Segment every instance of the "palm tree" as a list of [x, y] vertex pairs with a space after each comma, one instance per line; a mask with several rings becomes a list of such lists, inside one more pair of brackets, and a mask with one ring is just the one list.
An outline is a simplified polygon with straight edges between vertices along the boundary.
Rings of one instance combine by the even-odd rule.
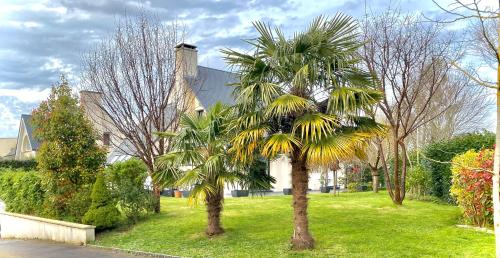
[[185, 114], [181, 116], [179, 132], [165, 132], [158, 134], [163, 137], [172, 137], [174, 150], [160, 157], [157, 162], [158, 170], [154, 177], [155, 182], [163, 186], [192, 186], [189, 198], [190, 204], [195, 204], [202, 199], [206, 204], [208, 216], [208, 224], [206, 233], [209, 237], [224, 233], [220, 220], [221, 213], [223, 206], [223, 189], [226, 183], [233, 184], [244, 182], [254, 189], [268, 189], [273, 178], [259, 177], [246, 173], [245, 167], [230, 164], [232, 159], [228, 154], [230, 133], [227, 129], [227, 123], [232, 117], [233, 111], [228, 107], [217, 102], [205, 115]]
[[332, 165], [335, 161], [360, 155], [370, 138], [382, 131], [382, 127], [369, 117], [362, 117], [363, 110], [369, 108], [378, 102], [382, 93], [368, 87], [372, 82], [370, 76], [356, 66], [359, 60], [356, 55], [356, 51], [361, 44], [358, 41], [357, 24], [349, 17], [340, 14], [330, 19], [319, 17], [314, 20], [306, 31], [294, 34], [291, 39], [287, 39], [279, 28], [273, 29], [261, 22], [255, 22], [254, 26], [260, 34], [256, 40], [248, 41], [254, 48], [250, 53], [242, 53], [228, 49], [222, 51], [228, 64], [239, 73], [240, 82], [235, 85], [236, 107], [239, 113], [237, 117], [231, 124], [231, 128], [238, 131], [232, 142], [231, 152], [239, 162], [250, 162], [257, 150], [266, 158], [273, 158], [283, 153], [291, 158], [294, 218], [294, 231], [292, 239], [292, 247], [297, 250], [314, 248], [314, 240], [309, 231], [307, 212], [308, 171], [312, 168]]

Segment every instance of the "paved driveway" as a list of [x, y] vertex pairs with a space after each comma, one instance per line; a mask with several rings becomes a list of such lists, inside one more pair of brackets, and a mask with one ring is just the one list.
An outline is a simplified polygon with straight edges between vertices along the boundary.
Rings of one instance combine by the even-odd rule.
[[46, 258], [64, 258], [68, 257], [73, 258], [88, 258], [92, 257], [109, 258], [115, 258], [142, 257], [125, 253], [104, 249], [63, 244], [38, 240], [0, 240], [0, 257], [4, 258], [23, 258], [27, 257]]

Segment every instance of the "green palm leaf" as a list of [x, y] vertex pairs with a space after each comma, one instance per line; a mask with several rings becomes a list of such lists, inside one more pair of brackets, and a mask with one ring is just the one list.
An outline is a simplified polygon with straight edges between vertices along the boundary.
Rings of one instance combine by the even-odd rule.
[[312, 141], [321, 140], [321, 138], [333, 134], [336, 126], [338, 126], [337, 120], [337, 116], [320, 113], [308, 113], [295, 120], [292, 133], [293, 131], [294, 135], [297, 131], [300, 133], [302, 139], [306, 142], [312, 140]]
[[334, 114], [343, 114], [357, 112], [364, 109], [368, 109], [380, 101], [382, 97], [382, 93], [376, 90], [365, 88], [343, 87], [339, 87], [332, 90], [330, 94], [328, 105], [328, 112]]
[[277, 154], [290, 154], [293, 150], [301, 145], [300, 140], [296, 138], [293, 134], [288, 134], [281, 133], [277, 134], [274, 134], [270, 136], [262, 148], [262, 155], [269, 158], [273, 158], [277, 156]]
[[268, 107], [266, 110], [266, 117], [279, 117], [302, 112], [313, 110], [315, 109], [315, 105], [308, 99], [291, 94], [284, 94], [275, 99]]

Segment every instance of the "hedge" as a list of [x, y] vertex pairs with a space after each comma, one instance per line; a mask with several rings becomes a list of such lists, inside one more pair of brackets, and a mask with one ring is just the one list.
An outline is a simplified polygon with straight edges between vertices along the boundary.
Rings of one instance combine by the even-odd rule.
[[431, 174], [431, 194], [447, 202], [454, 202], [450, 195], [451, 177], [452, 173], [451, 172], [450, 163], [441, 163], [444, 162], [449, 162], [457, 155], [464, 153], [469, 150], [479, 150], [493, 147], [495, 140], [495, 134], [486, 131], [481, 133], [470, 133], [451, 138], [453, 139], [443, 141], [428, 145], [423, 151], [424, 157], [422, 160], [423, 165]]
[[0, 158], [0, 169], [3, 168], [17, 169], [30, 170], [35, 170], [37, 166], [37, 164], [36, 160], [32, 159], [28, 160], [1, 160]]
[[11, 169], [0, 169], [0, 198], [5, 202], [7, 211], [17, 213], [39, 216], [43, 215], [43, 205], [45, 197], [45, 193], [42, 188], [42, 180], [40, 174], [35, 171], [27, 171]]

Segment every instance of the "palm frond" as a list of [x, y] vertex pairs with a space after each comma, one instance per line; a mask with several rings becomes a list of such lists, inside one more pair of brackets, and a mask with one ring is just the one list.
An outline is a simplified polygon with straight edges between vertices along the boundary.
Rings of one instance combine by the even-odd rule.
[[342, 114], [358, 112], [361, 110], [370, 108], [371, 107], [380, 101], [383, 95], [380, 91], [375, 90], [367, 88], [341, 87], [337, 87], [330, 93], [328, 105], [328, 112], [332, 114]]
[[304, 155], [309, 165], [314, 166], [319, 166], [330, 165], [333, 161], [351, 158], [355, 156], [356, 148], [360, 146], [365, 138], [355, 134], [336, 134], [325, 137], [320, 140], [307, 142], [302, 149], [302, 155]]
[[163, 132], [156, 132], [155, 134], [162, 138], [172, 138], [177, 136], [178, 134], [174, 132], [170, 131], [165, 131]]
[[295, 73], [295, 75], [292, 80], [292, 82], [291, 84], [295, 87], [299, 89], [304, 88], [309, 84], [309, 65], [307, 64], [303, 66]]
[[293, 131], [294, 135], [299, 130], [302, 139], [306, 141], [306, 142], [312, 140], [312, 141], [321, 140], [322, 137], [325, 137], [334, 133], [334, 130], [337, 125], [337, 116], [320, 113], [308, 113], [303, 115], [299, 118], [295, 120], [293, 127]]
[[232, 145], [229, 151], [233, 154], [235, 159], [244, 163], [248, 162], [252, 159], [254, 151], [257, 149], [259, 142], [264, 136], [269, 129], [267, 125], [258, 125], [258, 126], [250, 128], [244, 130], [239, 132], [231, 141]]
[[262, 155], [269, 158], [273, 158], [277, 156], [277, 154], [287, 154], [291, 153], [296, 148], [300, 148], [301, 144], [299, 139], [297, 139], [293, 134], [277, 133], [279, 134], [274, 134], [269, 137], [265, 143], [262, 148]]
[[313, 110], [316, 109], [314, 105], [310, 100], [292, 94], [284, 94], [275, 99], [267, 108], [265, 113], [267, 117], [280, 117], [292, 114], [297, 113]]

